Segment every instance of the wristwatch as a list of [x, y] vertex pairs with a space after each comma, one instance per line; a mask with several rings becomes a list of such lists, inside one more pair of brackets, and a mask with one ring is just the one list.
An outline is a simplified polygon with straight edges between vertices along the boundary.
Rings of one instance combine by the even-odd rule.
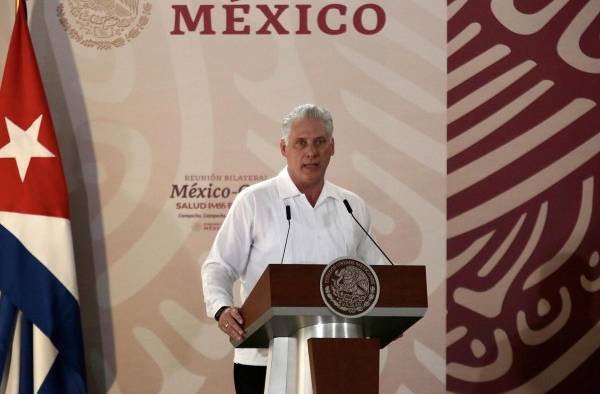
[[215, 313], [214, 318], [217, 322], [219, 321], [220, 317], [225, 310], [231, 306], [223, 306]]

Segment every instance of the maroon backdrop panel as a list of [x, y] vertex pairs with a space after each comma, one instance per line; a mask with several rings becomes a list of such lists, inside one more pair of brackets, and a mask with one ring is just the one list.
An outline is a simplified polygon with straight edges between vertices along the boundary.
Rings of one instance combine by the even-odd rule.
[[600, 138], [600, 1], [449, 1], [448, 44], [448, 158], [447, 390], [460, 393], [539, 392], [590, 392], [597, 389], [600, 378]]

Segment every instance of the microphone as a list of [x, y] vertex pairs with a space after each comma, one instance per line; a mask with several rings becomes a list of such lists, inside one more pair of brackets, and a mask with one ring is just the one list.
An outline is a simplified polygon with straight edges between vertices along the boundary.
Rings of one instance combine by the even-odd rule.
[[280, 264], [282, 265], [285, 254], [285, 252], [287, 245], [288, 238], [290, 230], [291, 222], [291, 213], [290, 206], [288, 205], [286, 205], [286, 218], [288, 222], [288, 228], [286, 236], [285, 243], [284, 247]]
[[360, 223], [355, 217], [353, 214], [353, 211], [347, 199], [344, 199], [343, 202], [347, 210], [354, 220], [368, 237], [379, 250], [388, 261], [391, 265], [395, 265], [381, 248], [377, 243], [370, 235], [367, 231]]

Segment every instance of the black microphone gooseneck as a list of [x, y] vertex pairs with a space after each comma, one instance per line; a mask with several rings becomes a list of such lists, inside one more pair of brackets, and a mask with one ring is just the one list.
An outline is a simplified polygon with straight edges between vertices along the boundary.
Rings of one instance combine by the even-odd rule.
[[347, 199], [344, 199], [343, 202], [350, 215], [351, 215], [354, 220], [368, 237], [379, 250], [388, 261], [391, 265], [395, 265], [377, 243], [370, 235], [361, 224], [355, 217], [353, 214], [353, 211]]
[[291, 215], [290, 206], [288, 205], [286, 205], [286, 218], [288, 222], [288, 228], [286, 236], [285, 243], [284, 247], [280, 264], [284, 263], [283, 262], [284, 257], [286, 248], [287, 247], [287, 243], [290, 230], [291, 222]]

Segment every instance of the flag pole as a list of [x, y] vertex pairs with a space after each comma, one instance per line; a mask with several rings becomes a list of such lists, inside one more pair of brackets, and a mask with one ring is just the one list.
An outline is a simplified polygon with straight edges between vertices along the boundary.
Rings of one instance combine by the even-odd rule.
[[15, 10], [16, 14], [18, 12], [20, 0], [15, 0]]

